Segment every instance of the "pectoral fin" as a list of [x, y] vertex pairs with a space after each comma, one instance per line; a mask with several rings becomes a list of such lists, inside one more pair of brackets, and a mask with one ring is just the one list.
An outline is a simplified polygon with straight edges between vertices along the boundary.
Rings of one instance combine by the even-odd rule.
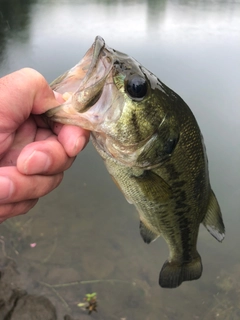
[[222, 242], [225, 236], [225, 229], [224, 225], [220, 208], [216, 198], [213, 192], [214, 191], [212, 191], [210, 196], [208, 208], [207, 212], [202, 222], [203, 224], [213, 237], [214, 237], [220, 242]]
[[142, 194], [149, 200], [147, 201], [152, 201], [160, 203], [164, 203], [167, 202], [172, 194], [172, 191], [170, 187], [162, 178], [152, 171], [150, 170], [146, 170], [139, 176], [132, 176], [131, 179], [134, 179], [140, 189]]

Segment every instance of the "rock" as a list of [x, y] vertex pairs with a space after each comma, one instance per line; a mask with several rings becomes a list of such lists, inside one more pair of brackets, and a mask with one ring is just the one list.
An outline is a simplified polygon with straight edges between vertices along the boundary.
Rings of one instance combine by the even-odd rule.
[[11, 315], [11, 320], [30, 320], [28, 319], [35, 320], [57, 320], [57, 317], [55, 308], [51, 302], [46, 298], [42, 296], [38, 296], [30, 295], [27, 294], [19, 298], [16, 302], [16, 304]]
[[42, 296], [29, 295], [26, 291], [21, 289], [23, 286], [20, 279], [20, 275], [17, 269], [15, 261], [7, 257], [0, 259], [0, 319], [3, 320], [57, 320], [57, 317], [55, 308], [50, 301], [46, 298]]

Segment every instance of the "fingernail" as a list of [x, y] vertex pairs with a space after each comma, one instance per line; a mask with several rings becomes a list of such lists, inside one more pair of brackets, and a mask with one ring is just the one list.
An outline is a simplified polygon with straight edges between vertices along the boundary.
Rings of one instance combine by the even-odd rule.
[[82, 137], [79, 137], [76, 141], [74, 148], [74, 151], [75, 155], [76, 155], [85, 148], [86, 144], [86, 138], [84, 136], [80, 136]]
[[13, 193], [14, 187], [13, 182], [7, 177], [0, 176], [0, 200], [5, 200], [9, 198]]
[[54, 95], [55, 95], [55, 99], [59, 102], [61, 103], [66, 101], [62, 98], [62, 94], [59, 93], [55, 91], [53, 91]]
[[24, 170], [25, 174], [37, 174], [46, 173], [50, 167], [51, 163], [51, 159], [50, 158], [47, 154], [40, 151], [34, 151], [28, 158], [25, 162], [24, 166]]

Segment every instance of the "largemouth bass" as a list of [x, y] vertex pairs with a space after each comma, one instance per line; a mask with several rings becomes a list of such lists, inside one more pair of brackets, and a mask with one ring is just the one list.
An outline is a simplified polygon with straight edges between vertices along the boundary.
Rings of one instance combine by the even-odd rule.
[[168, 245], [170, 253], [160, 272], [159, 283], [161, 287], [172, 288], [178, 287], [182, 282], [200, 278], [202, 271], [201, 258], [197, 250], [197, 239], [201, 222], [218, 241], [224, 240], [224, 226], [219, 205], [210, 185], [207, 159], [202, 136], [194, 116], [185, 102], [174, 92], [164, 84], [153, 74], [132, 58], [125, 54], [108, 47], [101, 37], [97, 37], [94, 43], [80, 62], [51, 84], [52, 89], [62, 94], [66, 101], [61, 105], [46, 112], [46, 116], [52, 120], [60, 123], [77, 125], [91, 131], [92, 141], [96, 149], [104, 160], [108, 171], [117, 185], [123, 193], [129, 203], [134, 204], [140, 216], [140, 234], [145, 242], [150, 243], [162, 234]]

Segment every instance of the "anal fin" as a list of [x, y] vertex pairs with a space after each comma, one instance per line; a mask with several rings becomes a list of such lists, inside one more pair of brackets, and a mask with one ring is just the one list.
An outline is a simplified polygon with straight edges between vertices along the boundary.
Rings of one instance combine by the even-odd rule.
[[159, 238], [159, 235], [155, 233], [148, 228], [147, 228], [145, 224], [140, 220], [140, 227], [139, 225], [140, 230], [140, 234], [144, 242], [148, 244], [154, 241], [158, 236]]
[[212, 190], [211, 192], [208, 208], [207, 212], [202, 222], [203, 224], [213, 237], [214, 237], [220, 242], [222, 242], [225, 236], [225, 229], [224, 225], [220, 208], [217, 200]]

